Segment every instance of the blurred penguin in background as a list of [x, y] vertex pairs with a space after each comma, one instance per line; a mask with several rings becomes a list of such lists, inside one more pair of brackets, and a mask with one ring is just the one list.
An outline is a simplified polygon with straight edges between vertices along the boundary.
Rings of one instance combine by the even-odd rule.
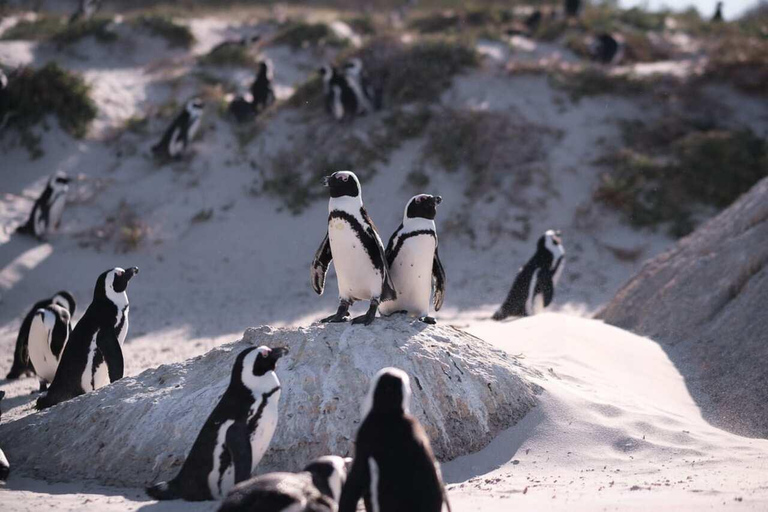
[[723, 3], [724, 2], [720, 1], [716, 3], [716, 9], [711, 21], [714, 23], [719, 23], [724, 21], [723, 18], [722, 11]]

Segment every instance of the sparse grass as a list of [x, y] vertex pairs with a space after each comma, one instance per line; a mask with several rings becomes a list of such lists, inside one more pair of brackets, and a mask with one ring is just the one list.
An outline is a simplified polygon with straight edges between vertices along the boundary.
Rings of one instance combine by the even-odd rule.
[[487, 7], [488, 8], [474, 8], [459, 10], [448, 10], [431, 12], [414, 18], [408, 24], [410, 28], [424, 34], [443, 34], [471, 31], [477, 29], [492, 30], [502, 24], [511, 21], [513, 17], [510, 10]]
[[98, 41], [107, 43], [116, 41], [118, 37], [116, 33], [109, 29], [113, 19], [106, 17], [95, 17], [90, 19], [67, 24], [52, 36], [51, 40], [59, 46], [65, 46], [76, 42], [89, 36], [93, 37]]
[[14, 110], [10, 125], [24, 132], [41, 121], [47, 116], [53, 114], [57, 116], [62, 129], [76, 138], [82, 138], [86, 134], [88, 127], [97, 114], [96, 106], [89, 96], [90, 88], [78, 74], [60, 68], [56, 63], [50, 63], [37, 70], [28, 67], [17, 71], [9, 82], [9, 93]]
[[572, 100], [576, 101], [584, 97], [609, 94], [632, 95], [650, 91], [649, 82], [627, 74], [618, 75], [610, 73], [599, 67], [588, 66], [583, 68], [571, 70], [562, 70], [550, 75], [550, 81], [552, 85], [568, 92]]
[[236, 45], [230, 45], [219, 48], [216, 48], [199, 59], [200, 63], [205, 65], [222, 66], [247, 67], [252, 67], [256, 65], [257, 61], [255, 57], [251, 54], [246, 46]]
[[702, 130], [687, 120], [664, 119], [651, 125], [633, 123], [624, 126], [624, 137], [628, 147], [606, 157], [599, 162], [608, 168], [600, 177], [600, 182], [594, 198], [622, 212], [631, 224], [642, 227], [666, 224], [671, 236], [683, 236], [693, 230], [698, 220], [697, 213], [704, 207], [725, 208], [762, 178], [768, 176], [768, 143], [749, 130], [731, 131], [710, 127]]
[[377, 29], [375, 21], [373, 17], [369, 15], [364, 15], [344, 20], [352, 29], [356, 33], [365, 36], [371, 36], [377, 34]]
[[139, 135], [145, 135], [149, 133], [149, 126], [150, 118], [147, 116], [133, 116], [125, 121], [123, 128], [124, 131]]
[[145, 29], [153, 35], [165, 39], [170, 47], [190, 48], [195, 40], [193, 35], [188, 26], [175, 22], [170, 16], [156, 15], [142, 15], [132, 20], [135, 26]]
[[51, 38], [66, 26], [66, 22], [63, 17], [48, 15], [40, 15], [33, 21], [22, 20], [4, 32], [0, 38], [4, 40], [46, 40]]
[[732, 83], [736, 87], [748, 93], [768, 95], [768, 36], [764, 38], [737, 36], [724, 36], [717, 39], [710, 49], [709, 54], [709, 63], [705, 72], [708, 77]]
[[272, 45], [287, 45], [294, 49], [322, 46], [328, 46], [342, 48], [348, 46], [348, 41], [337, 36], [329, 26], [323, 23], [288, 22], [272, 40]]

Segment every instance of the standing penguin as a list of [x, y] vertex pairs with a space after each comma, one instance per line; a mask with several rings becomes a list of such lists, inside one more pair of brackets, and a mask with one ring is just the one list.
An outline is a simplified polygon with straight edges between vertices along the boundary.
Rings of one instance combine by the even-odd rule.
[[17, 379], [23, 376], [32, 375], [35, 371], [29, 358], [29, 342], [30, 328], [35, 317], [35, 313], [42, 308], [47, 308], [53, 305], [58, 305], [66, 308], [70, 312], [70, 317], [74, 316], [76, 305], [74, 298], [68, 291], [60, 291], [51, 298], [36, 302], [29, 311], [22, 322], [17, 337], [12, 367], [6, 377], [9, 380]]
[[438, 242], [435, 223], [436, 209], [443, 199], [439, 196], [422, 194], [413, 197], [406, 205], [402, 223], [392, 235], [386, 249], [386, 257], [394, 284], [398, 292], [396, 300], [384, 303], [380, 307], [381, 315], [390, 315], [399, 311], [415, 316], [425, 323], [433, 324], [437, 321], [429, 315], [429, 305], [432, 292], [432, 284], [434, 279], [434, 299], [435, 311], [439, 311], [442, 306], [445, 289], [445, 273], [438, 254]]
[[344, 76], [348, 85], [354, 93], [357, 105], [357, 109], [355, 113], [359, 115], [367, 113], [379, 108], [376, 104], [380, 103], [380, 99], [376, 100], [378, 95], [374, 89], [368, 76], [364, 70], [362, 60], [358, 58], [354, 58], [344, 64]]
[[607, 64], [614, 65], [620, 63], [624, 55], [626, 46], [623, 38], [618, 34], [614, 35], [606, 33], [602, 33], [594, 37], [589, 46], [589, 50], [593, 59], [603, 64]]
[[86, 21], [91, 19], [96, 13], [101, 6], [102, 0], [80, 0], [78, 8], [71, 16], [68, 23], [74, 23], [80, 21]]
[[428, 437], [417, 419], [409, 414], [409, 404], [411, 393], [408, 374], [397, 368], [384, 368], [378, 372], [372, 381], [363, 408], [363, 421], [357, 433], [354, 460], [341, 496], [338, 512], [355, 512], [359, 499], [364, 496], [366, 509], [370, 512], [441, 512], [444, 504], [450, 509], [437, 462], [434, 457]]
[[333, 66], [325, 65], [320, 70], [321, 77], [323, 81], [324, 99], [326, 110], [338, 121], [354, 116], [360, 109], [357, 96], [349, 83], [348, 78]]
[[566, 17], [570, 18], [574, 17], [578, 17], [581, 9], [581, 0], [564, 0], [564, 10]]
[[59, 171], [51, 176], [43, 192], [35, 202], [26, 223], [18, 227], [16, 232], [35, 236], [42, 240], [49, 234], [59, 228], [66, 200], [70, 179], [64, 172]]
[[72, 330], [71, 322], [76, 306], [73, 298], [65, 292], [61, 292], [67, 295], [55, 295], [51, 304], [36, 310], [29, 329], [28, 345], [29, 359], [33, 366], [36, 373], [40, 379], [40, 390], [45, 392], [48, 383], [52, 382], [55, 376], [59, 361]]
[[564, 268], [564, 258], [565, 252], [559, 231], [548, 230], [538, 240], [536, 253], [519, 271], [505, 301], [493, 316], [493, 320], [502, 320], [511, 316], [523, 317], [532, 315], [546, 307], [553, 301], [555, 288]]
[[152, 151], [155, 155], [171, 158], [177, 158], [185, 151], [193, 139], [200, 126], [204, 107], [203, 101], [198, 98], [194, 98], [186, 102], [184, 109], [177, 116], [168, 128], [159, 143], [152, 147]]
[[374, 224], [363, 205], [360, 183], [355, 174], [349, 171], [338, 171], [325, 178], [325, 185], [330, 189], [329, 212], [327, 232], [315, 255], [311, 268], [311, 282], [314, 290], [319, 296], [323, 293], [327, 271], [332, 258], [335, 262], [340, 301], [337, 313], [326, 318], [321, 322], [345, 322], [349, 314], [348, 309], [358, 300], [370, 300], [370, 306], [367, 313], [353, 319], [352, 323], [368, 325], [373, 322], [380, 303], [398, 298], [396, 290], [389, 273], [383, 244]]
[[92, 301], [70, 336], [59, 362], [54, 378], [46, 394], [37, 400], [36, 409], [41, 410], [83, 394], [100, 388], [123, 377], [124, 365], [122, 346], [127, 336], [128, 328], [129, 301], [126, 291], [130, 280], [138, 273], [138, 267], [131, 267], [126, 270], [116, 267], [101, 274], [97, 280]]
[[287, 348], [279, 347], [271, 349], [265, 346], [247, 348], [237, 356], [228, 388], [204, 424], [181, 469], [174, 479], [156, 484], [146, 489], [148, 495], [156, 500], [184, 499], [190, 501], [200, 501], [224, 498], [234, 485], [248, 479], [268, 448], [278, 421], [278, 406], [281, 386], [275, 371], [277, 361], [288, 352]]
[[722, 1], [718, 1], [716, 5], [716, 9], [711, 21], [714, 23], [718, 23], [723, 22], [723, 16], [722, 11], [723, 3]]
[[253, 99], [253, 103], [254, 109], [258, 112], [262, 111], [274, 103], [275, 99], [274, 91], [272, 86], [273, 76], [273, 70], [271, 64], [267, 61], [261, 61], [258, 65], [258, 70], [257, 75], [251, 87], [251, 92]]
[[336, 512], [343, 485], [346, 479], [346, 460], [338, 456], [324, 456], [310, 462], [300, 473], [270, 473], [252, 478], [234, 486], [217, 512], [249, 512], [255, 510], [262, 512]]
[[[8, 461], [2, 449], [0, 449], [0, 481], [6, 481], [9, 475], [10, 471], [10, 466]], [[1, 402], [5, 395], [5, 391], [0, 391], [0, 400]], [[2, 415], [2, 411], [0, 408], [0, 418]]]

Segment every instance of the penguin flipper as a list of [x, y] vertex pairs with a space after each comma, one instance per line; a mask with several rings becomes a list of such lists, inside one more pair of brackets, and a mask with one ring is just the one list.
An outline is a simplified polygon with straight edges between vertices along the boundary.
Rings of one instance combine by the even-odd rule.
[[161, 482], [145, 488], [145, 491], [148, 496], [159, 501], [177, 499], [181, 498], [177, 491], [174, 481], [168, 482]]
[[439, 311], [443, 304], [445, 289], [446, 277], [444, 269], [439, 256], [437, 246], [435, 249], [433, 261], [432, 274], [434, 281], [434, 305], [435, 311]]
[[110, 381], [113, 382], [122, 378], [124, 374], [124, 356], [114, 329], [100, 329], [97, 335], [96, 344], [103, 354], [105, 362], [107, 365]]
[[322, 295], [324, 289], [327, 271], [333, 256], [331, 250], [328, 234], [327, 232], [318, 249], [315, 254], [311, 267], [311, 282], [313, 289], [318, 295]]
[[234, 467], [234, 483], [236, 484], [246, 480], [250, 477], [252, 465], [252, 456], [248, 428], [245, 422], [234, 422], [229, 428], [226, 434], [226, 446], [230, 453], [230, 457]]
[[351, 467], [345, 483], [344, 483], [339, 501], [338, 512], [355, 512], [359, 501], [370, 486], [370, 476], [368, 462], [368, 458], [366, 454], [366, 450], [362, 450], [359, 444]]
[[363, 219], [367, 226], [367, 234], [372, 237], [376, 243], [378, 249], [381, 262], [383, 268], [382, 273], [382, 290], [380, 298], [381, 302], [396, 300], [397, 294], [395, 286], [390, 273], [384, 248], [375, 225], [365, 208], [361, 207], [360, 212]]
[[396, 253], [395, 255], [394, 249], [397, 243], [398, 236], [403, 228], [402, 222], [400, 225], [391, 236], [389, 240], [386, 248], [385, 253], [387, 264], [391, 266], [394, 260]]

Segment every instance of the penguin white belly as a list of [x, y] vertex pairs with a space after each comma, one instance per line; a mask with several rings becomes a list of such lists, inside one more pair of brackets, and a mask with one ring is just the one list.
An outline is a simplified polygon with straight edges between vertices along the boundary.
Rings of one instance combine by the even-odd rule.
[[183, 150], [185, 145], [183, 140], [181, 136], [181, 130], [178, 128], [176, 128], [173, 133], [169, 142], [168, 150], [168, 154], [172, 157], [176, 156]]
[[34, 318], [30, 327], [28, 338], [28, 345], [29, 357], [38, 376], [48, 382], [52, 382], [58, 365], [58, 361], [51, 349], [52, 335], [56, 320], [54, 313], [48, 310], [43, 309], [39, 309], [35, 314]]
[[48, 231], [52, 231], [58, 228], [63, 215], [63, 212], [66, 201], [66, 193], [64, 192], [56, 196], [50, 208], [49, 216]]
[[185, 146], [192, 142], [200, 126], [201, 122], [201, 117], [197, 117], [192, 123], [188, 130]]
[[374, 267], [373, 263], [364, 246], [351, 226], [344, 220], [337, 218], [330, 219], [328, 232], [334, 264], [336, 271], [340, 298], [359, 300], [368, 300], [381, 295], [382, 283], [382, 276], [380, 271]]
[[379, 310], [386, 315], [399, 311], [406, 311], [411, 315], [421, 317], [429, 315], [432, 281], [432, 270], [435, 247], [435, 238], [429, 235], [419, 235], [406, 239], [389, 270], [394, 282], [397, 293], [397, 300], [382, 303]]
[[[279, 390], [268, 398], [267, 404], [263, 411], [257, 427], [251, 435], [250, 440], [252, 459], [252, 463], [251, 472], [253, 472], [266, 452], [270, 444], [276, 428], [278, 420], [278, 404], [281, 392]], [[262, 399], [257, 399], [249, 413], [249, 418], [256, 413]]]
[[109, 384], [109, 378], [108, 369], [101, 352], [98, 348], [96, 341], [98, 330], [93, 336], [89, 346], [87, 359], [85, 369], [81, 377], [81, 387], [86, 392], [93, 391]]
[[34, 234], [39, 237], [44, 235], [47, 231], [47, 226], [43, 217], [43, 213], [42, 208], [46, 206], [44, 205], [35, 209], [33, 215], [33, 222]]
[[234, 465], [230, 463], [228, 467], [224, 469], [223, 474], [221, 465], [223, 452], [226, 448], [226, 441], [227, 431], [234, 422], [234, 420], [226, 420], [221, 424], [217, 433], [217, 437], [212, 456], [213, 460], [212, 470], [208, 475], [208, 484], [211, 495], [216, 499], [222, 499], [234, 485]]

